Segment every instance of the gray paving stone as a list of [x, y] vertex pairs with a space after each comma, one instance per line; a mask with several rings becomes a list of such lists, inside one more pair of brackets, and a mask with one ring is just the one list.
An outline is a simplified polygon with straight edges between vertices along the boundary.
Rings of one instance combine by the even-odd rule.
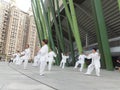
[[[52, 71], [47, 71], [47, 67], [46, 69], [46, 73], [44, 77], [39, 75], [39, 67], [32, 67], [30, 63], [28, 66], [28, 68], [27, 70], [23, 70], [23, 66], [17, 66], [13, 64], [10, 64], [10, 67], [5, 63], [0, 63], [0, 85], [6, 85], [6, 87], [4, 87], [9, 89], [2, 89], [5, 90], [55, 90], [48, 87], [49, 86], [51, 86], [59, 90], [120, 90], [120, 72], [116, 71], [113, 71], [101, 70], [101, 76], [99, 77], [95, 76], [95, 72], [93, 72], [93, 74], [88, 76], [88, 75], [83, 74], [87, 71], [86, 70], [85, 68], [83, 72], [79, 72], [79, 68], [78, 70], [73, 70], [73, 67], [65, 67], [65, 69], [64, 70], [56, 66], [53, 66]], [[10, 68], [11, 66], [13, 68]], [[31, 77], [33, 79], [30, 79]], [[45, 85], [42, 84], [47, 84]], [[29, 76], [30, 78], [28, 78]], [[26, 75], [23, 75], [24, 74]]]
[[0, 62], [0, 90], [53, 90], [53, 89], [45, 85], [39, 83], [27, 77], [12, 69], [7, 65], [8, 64], [4, 62]]

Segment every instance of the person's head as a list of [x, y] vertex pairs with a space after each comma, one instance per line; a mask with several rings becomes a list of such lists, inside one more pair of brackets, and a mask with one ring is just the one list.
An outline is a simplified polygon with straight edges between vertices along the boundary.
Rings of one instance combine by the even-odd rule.
[[95, 48], [93, 48], [92, 51], [94, 53], [98, 50]]
[[29, 44], [26, 44], [26, 48], [29, 48]]
[[83, 50], [82, 52], [79, 54], [83, 54]]
[[52, 47], [51, 49], [50, 47], [50, 51], [53, 51]]
[[68, 55], [68, 53], [66, 52], [64, 52], [64, 55]]
[[42, 42], [42, 46], [46, 44], [48, 44], [48, 40], [47, 39], [43, 39]]
[[20, 53], [19, 49], [18, 51], [17, 49], [17, 53]]

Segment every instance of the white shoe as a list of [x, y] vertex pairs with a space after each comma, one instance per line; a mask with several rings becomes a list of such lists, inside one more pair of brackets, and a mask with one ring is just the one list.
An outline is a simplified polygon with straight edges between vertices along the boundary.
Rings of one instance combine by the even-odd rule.
[[40, 74], [40, 76], [44, 76], [44, 74]]
[[99, 77], [101, 76], [99, 75], [95, 75]]
[[73, 68], [74, 71], [76, 68]]
[[90, 75], [90, 73], [83, 73], [86, 75]]
[[81, 72], [82, 72], [82, 70], [78, 70]]
[[37, 65], [32, 65], [33, 67], [37, 67]]
[[24, 68], [24, 70], [27, 70], [27, 68]]

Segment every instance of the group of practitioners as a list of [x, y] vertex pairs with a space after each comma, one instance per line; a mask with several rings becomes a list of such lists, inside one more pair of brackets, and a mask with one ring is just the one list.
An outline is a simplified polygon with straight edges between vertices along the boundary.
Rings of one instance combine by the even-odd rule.
[[[55, 62], [54, 57], [56, 57], [56, 55], [54, 51], [50, 48], [49, 50], [49, 48], [47, 44], [48, 44], [48, 40], [44, 39], [41, 43], [42, 43], [42, 47], [39, 50], [37, 54], [34, 58], [34, 64], [33, 62], [32, 66], [40, 66], [40, 75], [43, 76], [44, 74], [45, 68], [47, 64], [48, 61], [48, 70], [51, 71], [52, 65]], [[98, 53], [96, 48], [93, 48], [92, 51], [93, 52], [87, 55], [83, 53], [80, 54], [78, 58], [78, 60], [75, 64], [74, 69], [78, 67], [79, 63], [80, 65], [80, 69], [79, 69], [81, 73], [83, 71], [84, 63], [85, 65], [85, 61], [86, 57], [88, 59], [92, 59], [92, 60], [87, 69], [87, 72], [84, 74], [90, 75], [95, 68], [96, 74], [98, 76], [100, 76], [100, 54]], [[30, 58], [31, 52], [29, 46], [30, 45], [26, 45], [26, 49], [22, 52], [17, 51], [17, 53], [15, 54], [13, 54], [13, 63], [17, 64], [15, 65], [19, 65], [23, 64], [24, 65], [24, 69], [28, 68], [27, 67], [28, 61]], [[63, 53], [61, 54], [62, 58], [62, 59], [60, 63], [60, 67], [63, 69], [64, 69], [66, 62], [67, 58], [69, 58], [69, 56], [67, 54]]]
[[80, 64], [81, 65], [80, 68], [80, 72], [82, 72], [85, 62], [85, 59], [92, 59], [91, 63], [88, 65], [87, 72], [84, 74], [90, 75], [95, 68], [96, 74], [98, 76], [100, 76], [100, 65], [101, 67], [100, 62], [100, 54], [98, 53], [96, 48], [93, 48], [92, 51], [92, 53], [88, 55], [86, 55], [82, 53], [79, 55], [78, 59], [79, 59], [76, 63], [74, 68], [78, 68], [76, 67]]
[[28, 61], [30, 57], [31, 53], [30, 49], [28, 44], [27, 43], [26, 48], [23, 52], [20, 52], [18, 49], [17, 51], [14, 55], [13, 53], [11, 60], [8, 62], [10, 63], [12, 59], [13, 63], [15, 63], [17, 65], [21, 65], [23, 62], [24, 66], [24, 69], [28, 68], [27, 67]]

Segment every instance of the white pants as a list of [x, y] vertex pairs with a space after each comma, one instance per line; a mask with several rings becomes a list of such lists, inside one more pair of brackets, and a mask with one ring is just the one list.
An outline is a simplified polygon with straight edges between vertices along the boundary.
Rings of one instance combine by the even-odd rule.
[[21, 63], [20, 58], [16, 60], [16, 65], [20, 65]]
[[53, 62], [51, 61], [49, 61], [48, 66], [48, 70], [51, 71], [52, 65]]
[[77, 61], [74, 68], [77, 68], [79, 64], [82, 65], [80, 67], [80, 71], [82, 71], [84, 66], [84, 63], [80, 63], [81, 62]]
[[13, 59], [13, 63], [16, 63], [16, 59], [17, 58]]
[[21, 65], [24, 60], [23, 66], [24, 64], [24, 69], [28, 68], [27, 67], [28, 61], [29, 59], [23, 56], [22, 58], [21, 56], [21, 59], [20, 63]]
[[99, 76], [100, 76], [100, 67], [96, 65], [90, 64], [88, 67], [86, 74], [91, 74], [95, 67], [96, 75]]
[[47, 64], [45, 59], [41, 58], [40, 63], [40, 75], [44, 75], [44, 71]]
[[65, 66], [65, 64], [66, 62], [61, 61], [60, 64], [60, 68], [61, 66], [63, 70]]
[[39, 59], [36, 55], [34, 58], [34, 62], [32, 66], [38, 66], [39, 64]]
[[21, 65], [25, 59], [24, 55], [23, 57], [20, 58], [19, 64]]
[[24, 69], [28, 68], [27, 67], [28, 61], [28, 59], [25, 59], [23, 65], [24, 63]]
[[15, 64], [17, 65], [18, 64], [18, 60], [17, 58]]

